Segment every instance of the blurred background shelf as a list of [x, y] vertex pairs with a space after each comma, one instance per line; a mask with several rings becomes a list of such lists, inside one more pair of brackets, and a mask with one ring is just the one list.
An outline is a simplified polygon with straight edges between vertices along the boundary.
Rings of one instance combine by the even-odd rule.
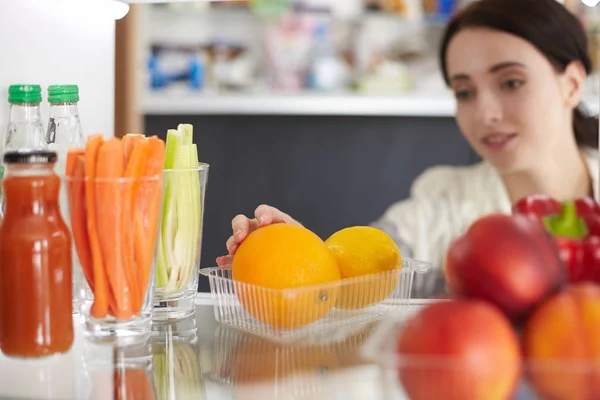
[[[222, 94], [199, 94], [179, 91], [163, 93], [158, 92], [146, 94], [141, 102], [142, 113], [146, 115], [302, 115], [363, 116], [428, 117], [453, 117], [455, 112], [455, 101], [450, 93], [409, 93], [402, 95], [373, 95], [344, 93], [334, 94], [305, 93], [301, 94], [270, 94], [266, 93]], [[600, 94], [588, 93], [583, 102], [590, 113], [598, 114], [600, 110]]]
[[147, 115], [198, 115], [209, 114], [264, 115], [312, 115], [367, 116], [421, 116], [436, 117], [453, 116], [455, 108], [454, 101], [449, 94], [436, 96], [424, 94], [409, 94], [398, 96], [375, 96], [352, 94], [255, 94], [208, 94], [204, 95], [192, 94], [162, 94], [154, 93], [145, 96], [142, 100], [142, 112]]

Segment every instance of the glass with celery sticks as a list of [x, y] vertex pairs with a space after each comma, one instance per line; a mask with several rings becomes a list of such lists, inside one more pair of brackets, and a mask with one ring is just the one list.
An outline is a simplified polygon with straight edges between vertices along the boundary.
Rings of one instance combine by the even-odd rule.
[[85, 322], [85, 335], [93, 340], [126, 345], [148, 340], [151, 330], [153, 289], [156, 264], [155, 252], [160, 220], [163, 182], [162, 169], [165, 152], [165, 142], [156, 137], [146, 138], [142, 135], [128, 136], [123, 139], [113, 138], [105, 141], [101, 135], [91, 135], [88, 139], [85, 149], [70, 149], [67, 158], [67, 175], [65, 179], [69, 206], [69, 214], [77, 255], [87, 283], [94, 297], [81, 306], [81, 313]]
[[205, 191], [208, 177], [209, 165], [198, 161], [197, 147], [192, 142], [192, 126], [181, 124], [178, 129], [167, 131], [165, 169], [163, 173], [163, 192], [162, 219], [159, 231], [153, 317], [155, 321], [162, 321], [186, 318], [195, 313], [195, 301], [197, 294], [202, 238]]

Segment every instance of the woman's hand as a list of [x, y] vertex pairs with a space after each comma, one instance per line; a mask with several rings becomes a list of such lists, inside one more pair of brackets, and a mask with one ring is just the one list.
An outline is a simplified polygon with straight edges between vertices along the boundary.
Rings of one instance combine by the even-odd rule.
[[285, 223], [303, 226], [287, 214], [273, 207], [264, 204], [257, 207], [255, 211], [255, 218], [250, 219], [244, 215], [240, 214], [233, 218], [232, 223], [232, 236], [226, 241], [226, 245], [229, 255], [217, 257], [216, 261], [219, 266], [223, 266], [231, 263], [233, 256], [241, 243], [251, 232], [261, 227], [276, 223]]

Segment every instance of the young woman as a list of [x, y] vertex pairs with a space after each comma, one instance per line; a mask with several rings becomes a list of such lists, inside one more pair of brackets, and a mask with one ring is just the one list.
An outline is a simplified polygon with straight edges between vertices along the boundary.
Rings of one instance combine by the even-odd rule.
[[[596, 194], [599, 172], [598, 151], [598, 118], [586, 116], [580, 105], [585, 80], [592, 67], [587, 51], [587, 37], [578, 19], [555, 0], [478, 0], [455, 15], [447, 27], [440, 49], [440, 64], [444, 79], [456, 97], [456, 120], [464, 137], [484, 161], [470, 167], [434, 167], [424, 172], [413, 184], [410, 198], [392, 205], [374, 225], [384, 230], [396, 240], [404, 256], [432, 262], [437, 270], [416, 282], [416, 295], [427, 296], [445, 291], [442, 269], [446, 252], [453, 239], [467, 229], [471, 223], [483, 215], [496, 212], [510, 213], [512, 204], [528, 194], [543, 193], [561, 200]], [[272, 223], [299, 224], [291, 216], [273, 207], [262, 205], [256, 209], [254, 219], [239, 214], [232, 221], [233, 234], [226, 243], [229, 255], [217, 258], [219, 266], [228, 263], [241, 242], [253, 230]]]

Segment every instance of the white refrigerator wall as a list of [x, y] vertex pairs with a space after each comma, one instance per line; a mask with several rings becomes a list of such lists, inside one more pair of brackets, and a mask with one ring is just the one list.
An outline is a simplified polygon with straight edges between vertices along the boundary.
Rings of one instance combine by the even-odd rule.
[[[43, 117], [47, 124], [48, 109], [47, 98], [47, 86], [53, 84], [78, 84], [80, 89], [79, 110], [84, 133], [103, 133], [106, 137], [114, 135], [114, 89], [115, 17], [103, 0], [0, 0], [0, 139], [5, 135], [8, 116], [8, 86], [17, 83], [41, 84], [43, 91]], [[0, 392], [8, 396], [25, 396], [29, 398], [83, 398], [75, 393], [80, 377], [74, 367], [81, 357], [77, 344], [66, 356], [33, 363], [29, 360], [0, 361]], [[37, 379], [26, 378], [28, 374], [18, 373], [25, 370], [32, 371]], [[83, 387], [91, 387], [88, 382]]]
[[21, 83], [40, 84], [43, 92], [42, 115], [46, 125], [48, 116], [47, 87], [52, 84], [79, 84], [80, 94], [79, 111], [84, 134], [101, 133], [108, 137], [114, 135], [114, 68], [115, 46], [115, 20], [108, 7], [100, 0], [0, 0], [0, 99], [0, 138], [5, 136], [8, 116], [8, 85]]

